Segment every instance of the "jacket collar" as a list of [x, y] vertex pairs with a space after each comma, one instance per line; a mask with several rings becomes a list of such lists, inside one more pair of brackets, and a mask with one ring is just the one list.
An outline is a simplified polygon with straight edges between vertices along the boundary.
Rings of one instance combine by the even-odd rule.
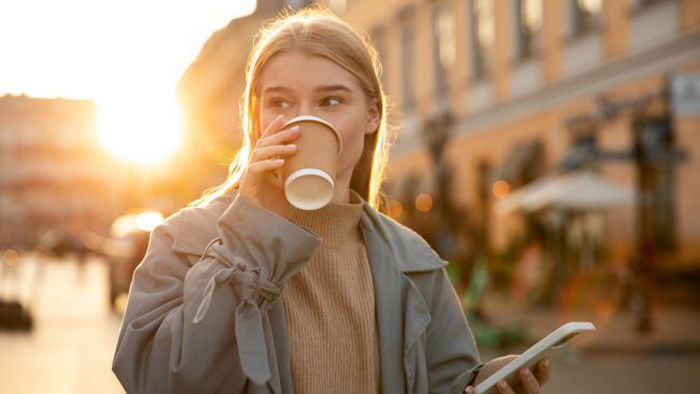
[[[362, 198], [363, 211], [360, 223], [364, 231], [369, 231], [378, 239], [393, 257], [399, 271], [404, 273], [429, 271], [441, 268], [447, 264], [417, 233], [371, 207], [367, 201]], [[238, 189], [228, 194], [217, 198], [206, 206], [184, 208], [166, 220], [174, 222], [175, 229], [172, 247], [173, 251], [190, 254], [201, 255], [211, 240], [218, 237], [217, 220], [236, 197]]]

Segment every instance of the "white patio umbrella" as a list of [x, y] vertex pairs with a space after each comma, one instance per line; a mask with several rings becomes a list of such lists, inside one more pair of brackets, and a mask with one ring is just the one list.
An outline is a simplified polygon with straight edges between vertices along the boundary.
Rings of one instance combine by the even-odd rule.
[[629, 187], [618, 184], [590, 171], [576, 171], [557, 176], [548, 176], [523, 187], [517, 190], [506, 198], [497, 202], [497, 210], [504, 213], [519, 210], [531, 212], [547, 208], [556, 208], [586, 211], [606, 209], [630, 203], [633, 199], [635, 193]]

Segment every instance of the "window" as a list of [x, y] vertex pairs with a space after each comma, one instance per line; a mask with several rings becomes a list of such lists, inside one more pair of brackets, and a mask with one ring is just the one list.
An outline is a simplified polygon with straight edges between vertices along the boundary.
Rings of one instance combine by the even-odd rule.
[[675, 164], [681, 160], [677, 153], [670, 119], [666, 117], [647, 119], [639, 119], [633, 122], [634, 138], [634, 147], [637, 157], [639, 190], [641, 194], [646, 197], [646, 203], [639, 206], [640, 224], [644, 238], [653, 243], [654, 247], [661, 251], [672, 251], [676, 247], [675, 196], [676, 185], [675, 172]]
[[313, 3], [312, 2], [311, 0], [288, 0], [287, 3], [289, 6], [295, 9], [300, 9]]
[[329, 8], [334, 12], [338, 14], [345, 12], [345, 11], [347, 7], [347, 0], [329, 0], [328, 3]]
[[515, 58], [519, 60], [527, 59], [538, 53], [541, 47], [542, 9], [542, 0], [515, 0], [516, 26], [515, 53]]
[[578, 130], [567, 152], [559, 163], [559, 169], [564, 171], [577, 170], [575, 169], [589, 168], [594, 165], [598, 156], [597, 140], [594, 128], [583, 131], [589, 126], [587, 125], [580, 130]]
[[631, 0], [630, 3], [630, 7], [633, 12], [640, 11], [641, 11], [650, 7], [654, 5], [668, 0]]
[[402, 90], [402, 104], [404, 112], [409, 112], [413, 110], [415, 106], [415, 97], [414, 82], [415, 74], [414, 61], [415, 63], [414, 55], [415, 35], [414, 28], [408, 20], [403, 26], [401, 32], [401, 40]]
[[488, 74], [489, 64], [489, 53], [494, 37], [494, 12], [492, 0], [471, 0], [469, 9], [471, 16], [471, 66], [473, 79], [480, 79], [484, 77]]
[[433, 9], [433, 27], [434, 55], [435, 95], [439, 98], [446, 96], [448, 90], [447, 79], [454, 62], [455, 55], [454, 50], [454, 21], [451, 9], [447, 3], [437, 3]]
[[29, 124], [25, 124], [20, 127], [20, 131], [22, 132], [22, 140], [25, 145], [31, 145], [35, 144], [38, 140], [35, 127]]
[[600, 16], [602, 8], [602, 0], [569, 0], [571, 3], [571, 16], [571, 23], [570, 36], [573, 38], [583, 35], [597, 28], [600, 22]]
[[11, 150], [15, 142], [16, 138], [16, 133], [12, 130], [11, 126], [6, 126], [0, 129], [0, 145], [1, 149], [3, 149], [7, 151]]

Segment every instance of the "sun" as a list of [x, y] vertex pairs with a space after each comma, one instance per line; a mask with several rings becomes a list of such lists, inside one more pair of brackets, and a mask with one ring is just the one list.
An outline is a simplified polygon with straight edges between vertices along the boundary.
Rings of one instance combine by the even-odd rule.
[[39, 0], [14, 1], [10, 7], [0, 6], [0, 37], [16, 37], [0, 45], [0, 95], [7, 93], [50, 98], [94, 100], [96, 111], [96, 131], [99, 143], [110, 155], [135, 165], [158, 165], [178, 151], [183, 142], [183, 117], [175, 95], [177, 83], [213, 32], [225, 27], [232, 19], [253, 13], [257, 3], [253, 0], [206, 0], [195, 2], [159, 0], [148, 1], [136, 0], [109, 1], [91, 0], [71, 0], [69, 7], [63, 2]]
[[96, 104], [97, 112], [97, 129], [98, 139], [103, 148], [116, 158], [137, 164], [150, 165], [163, 161], [173, 154], [182, 146], [184, 129], [182, 112], [175, 97], [159, 97], [153, 94], [136, 97], [120, 97], [97, 100]]

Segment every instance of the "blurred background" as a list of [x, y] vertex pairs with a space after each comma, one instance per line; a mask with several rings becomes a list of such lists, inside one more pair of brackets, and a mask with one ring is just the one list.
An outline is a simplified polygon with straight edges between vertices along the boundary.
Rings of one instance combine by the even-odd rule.
[[[691, 0], [386, 0], [380, 8], [371, 0], [319, 0], [372, 39], [383, 64], [382, 80], [391, 100], [391, 124], [397, 129], [381, 211], [418, 232], [450, 263], [449, 270], [484, 359], [520, 352], [568, 320], [593, 321], [599, 330], [575, 340], [554, 355], [553, 377], [542, 393], [691, 393], [700, 389], [694, 376], [700, 367], [700, 47], [700, 2]], [[150, 229], [226, 177], [226, 165], [241, 144], [238, 109], [247, 54], [260, 25], [284, 9], [299, 9], [315, 1], [177, 1], [3, 1], [0, 11], [0, 393], [122, 393], [110, 367], [131, 276], [146, 249]]]

